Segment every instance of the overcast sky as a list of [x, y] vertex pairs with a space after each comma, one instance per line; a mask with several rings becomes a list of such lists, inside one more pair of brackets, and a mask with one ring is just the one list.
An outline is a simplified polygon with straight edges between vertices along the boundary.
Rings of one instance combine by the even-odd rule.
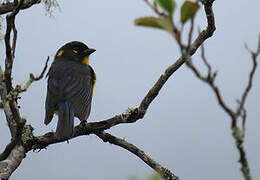
[[[154, 15], [143, 0], [128, 0], [101, 1], [80, 0], [76, 1], [59, 1], [61, 12], [55, 10], [53, 19], [45, 15], [45, 11], [43, 5], [36, 5], [19, 13], [16, 20], [18, 32], [17, 50], [14, 68], [14, 83], [22, 84], [28, 79], [29, 73], [40, 74], [48, 55], [52, 58], [59, 47], [72, 40], [78, 40], [97, 50], [90, 58], [90, 63], [96, 72], [97, 80], [92, 109], [89, 121], [100, 121], [123, 112], [129, 107], [136, 107], [167, 66], [172, 64], [180, 55], [175, 42], [170, 35], [163, 31], [133, 26], [134, 19], [141, 16]], [[187, 67], [183, 66], [170, 78], [151, 105], [144, 118], [132, 124], [126, 124], [111, 128], [109, 132], [134, 144], [143, 150], [155, 160], [171, 170], [182, 179], [216, 180], [221, 179], [238, 180], [243, 179], [240, 170], [239, 158], [230, 129], [230, 119], [217, 104], [216, 99], [211, 89], [197, 79]], [[103, 142], [93, 135], [72, 139], [69, 144], [63, 143], [52, 145], [38, 153], [30, 152], [10, 179], [18, 180], [37, 179], [41, 180], [52, 179], [102, 180], [106, 179], [121, 180], [134, 176], [144, 179], [154, 171], [132, 154], [122, 148]], [[244, 43], [255, 50], [260, 29], [259, 0], [243, 1], [225, 1], [217, 0], [214, 5], [214, 9], [217, 29], [213, 37], [206, 41], [206, 54], [214, 69], [218, 71], [217, 83], [228, 105], [236, 107], [235, 99], [240, 96], [246, 84], [251, 64], [250, 56], [244, 47]], [[254, 85], [247, 101], [248, 118], [246, 124], [246, 133], [245, 146], [253, 179], [260, 179], [260, 146], [259, 142], [260, 112], [260, 66], [255, 74]], [[55, 131], [57, 118], [48, 126], [43, 125], [44, 115], [44, 104], [46, 93], [46, 79], [33, 84], [27, 92], [23, 94], [20, 101], [21, 113], [35, 129], [35, 135], [41, 135], [49, 131]], [[1, 152], [10, 139], [9, 131], [2, 110], [0, 111]], [[204, 28], [207, 23], [202, 8], [196, 18], [196, 27]], [[205, 70], [200, 64], [199, 52], [193, 57], [199, 68]], [[2, 61], [4, 58], [4, 42], [0, 43]], [[178, 0], [178, 8], [183, 1]]]

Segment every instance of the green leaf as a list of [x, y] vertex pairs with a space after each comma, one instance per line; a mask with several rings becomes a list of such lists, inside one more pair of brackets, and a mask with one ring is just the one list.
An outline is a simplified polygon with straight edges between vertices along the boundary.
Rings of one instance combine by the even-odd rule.
[[162, 9], [170, 15], [172, 15], [174, 12], [176, 7], [176, 3], [175, 0], [156, 0], [156, 1]]
[[193, 18], [197, 12], [199, 10], [200, 6], [197, 2], [187, 1], [185, 1], [182, 6], [181, 9], [181, 21], [183, 24], [188, 20]]
[[173, 28], [169, 18], [164, 18], [148, 17], [141, 17], [136, 19], [135, 18], [134, 24], [138, 26], [142, 26], [156, 28], [165, 30], [171, 33], [173, 30]]

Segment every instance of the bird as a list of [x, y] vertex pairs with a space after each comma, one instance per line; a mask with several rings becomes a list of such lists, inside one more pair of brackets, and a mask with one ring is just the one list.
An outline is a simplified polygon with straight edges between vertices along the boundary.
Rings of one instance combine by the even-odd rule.
[[91, 104], [95, 86], [96, 82], [96, 75], [94, 70], [89, 64], [89, 56], [96, 50], [79, 41], [72, 41], [62, 46], [57, 52], [55, 56], [52, 64], [46, 76], [46, 79], [48, 76], [47, 85], [47, 93], [45, 103], [45, 115], [44, 124], [47, 125], [52, 121], [54, 114], [58, 114], [58, 120], [56, 130], [56, 134], [59, 139], [66, 140], [70, 139], [73, 135], [74, 131], [74, 117], [76, 117], [82, 122], [80, 123], [86, 122], [90, 114], [91, 108]]

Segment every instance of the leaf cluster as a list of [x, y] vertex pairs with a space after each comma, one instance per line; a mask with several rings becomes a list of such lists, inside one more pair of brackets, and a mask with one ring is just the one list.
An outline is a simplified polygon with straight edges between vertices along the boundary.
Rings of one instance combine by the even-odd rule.
[[[161, 29], [167, 31], [171, 34], [173, 32], [175, 27], [174, 22], [174, 15], [176, 11], [177, 4], [175, 0], [154, 0], [153, 3], [153, 7], [159, 16], [159, 17], [150, 16], [146, 17], [142, 17], [135, 19], [135, 25]], [[183, 25], [190, 20], [194, 18], [200, 7], [199, 3], [186, 0], [182, 5], [180, 10], [180, 20], [179, 20], [182, 24]]]

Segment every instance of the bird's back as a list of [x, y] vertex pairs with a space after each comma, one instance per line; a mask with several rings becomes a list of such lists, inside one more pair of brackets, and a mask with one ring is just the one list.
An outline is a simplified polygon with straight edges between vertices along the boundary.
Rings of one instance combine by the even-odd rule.
[[59, 102], [67, 101], [71, 103], [74, 110], [75, 116], [82, 120], [86, 120], [89, 115], [91, 107], [92, 91], [94, 83], [94, 72], [92, 68], [88, 65], [83, 64], [73, 61], [61, 58], [55, 60], [50, 69], [48, 73], [48, 91], [47, 95], [51, 96], [52, 102], [48, 102], [48, 98], [46, 98], [46, 107], [51, 106], [55, 106]]

